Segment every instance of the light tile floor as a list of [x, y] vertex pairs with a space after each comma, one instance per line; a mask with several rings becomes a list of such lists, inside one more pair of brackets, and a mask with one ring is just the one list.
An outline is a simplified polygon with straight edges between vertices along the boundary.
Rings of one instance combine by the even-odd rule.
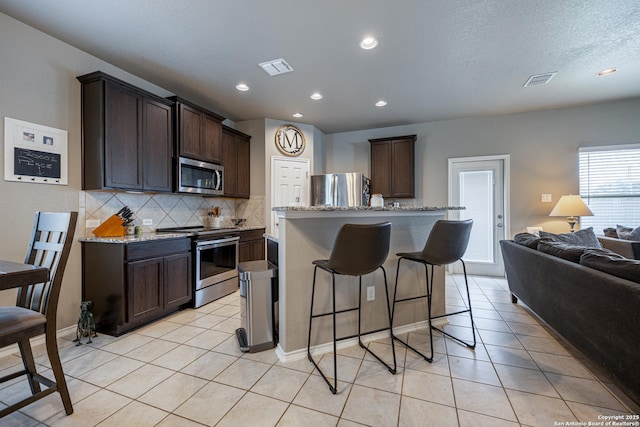
[[[479, 342], [474, 352], [449, 339], [435, 337], [436, 355], [431, 365], [398, 344], [399, 367], [397, 375], [392, 375], [358, 346], [339, 351], [339, 393], [334, 396], [306, 359], [285, 363], [279, 362], [273, 350], [252, 354], [241, 354], [234, 332], [239, 325], [239, 296], [235, 293], [196, 310], [186, 310], [119, 338], [101, 335], [90, 345], [75, 346], [71, 336], [58, 340], [75, 411], [70, 417], [65, 415], [57, 392], [0, 421], [2, 426], [162, 426], [359, 426], [554, 426], [570, 422], [596, 422], [601, 415], [638, 414], [638, 406], [623, 395], [574, 350], [542, 325], [520, 305], [511, 304], [506, 280], [471, 276], [470, 286]], [[463, 306], [463, 276], [447, 276], [447, 302], [452, 310]], [[29, 393], [25, 380], [15, 380], [0, 389], [1, 407]], [[445, 328], [464, 336], [471, 336], [467, 317], [455, 316]], [[428, 337], [424, 329], [404, 336], [416, 347], [426, 349]], [[0, 359], [0, 375], [21, 362], [16, 354]], [[37, 348], [37, 362], [45, 374], [50, 365], [41, 348]], [[389, 340], [369, 343], [384, 355], [390, 355]], [[321, 365], [330, 367], [332, 354], [321, 356]]]

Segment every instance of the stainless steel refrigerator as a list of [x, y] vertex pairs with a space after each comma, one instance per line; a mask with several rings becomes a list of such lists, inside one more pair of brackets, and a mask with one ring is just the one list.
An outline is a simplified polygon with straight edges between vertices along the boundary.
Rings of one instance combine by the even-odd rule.
[[370, 192], [370, 180], [361, 173], [336, 173], [338, 174], [311, 175], [311, 206], [328, 206], [351, 207], [367, 206], [369, 204]]

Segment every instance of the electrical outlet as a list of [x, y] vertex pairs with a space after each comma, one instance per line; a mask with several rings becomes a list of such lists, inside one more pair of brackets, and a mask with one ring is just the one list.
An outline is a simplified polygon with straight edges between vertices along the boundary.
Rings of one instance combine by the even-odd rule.
[[367, 289], [367, 301], [371, 301], [375, 300], [375, 286], [368, 286]]
[[153, 225], [153, 220], [151, 219], [143, 219], [143, 225], [145, 226], [149, 226]]
[[85, 221], [85, 228], [94, 228], [99, 226], [100, 224], [100, 220], [96, 219], [90, 219]]

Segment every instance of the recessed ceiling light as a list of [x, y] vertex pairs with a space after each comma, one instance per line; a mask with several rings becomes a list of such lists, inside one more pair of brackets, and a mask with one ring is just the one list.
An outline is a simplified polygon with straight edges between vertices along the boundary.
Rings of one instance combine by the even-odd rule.
[[599, 76], [603, 76], [612, 74], [616, 72], [618, 70], [615, 68], [610, 68], [601, 71], [596, 74]]
[[295, 113], [292, 116], [296, 118], [302, 118], [304, 115], [301, 113], [297, 113], [299, 112]]
[[360, 43], [360, 47], [363, 49], [368, 50], [375, 48], [378, 44], [378, 39], [374, 37], [367, 37], [363, 39], [362, 39]]
[[323, 97], [323, 95], [317, 92], [316, 92], [311, 95], [310, 96], [311, 99], [316, 100], [321, 100]]
[[249, 90], [249, 86], [243, 83], [240, 83], [236, 85], [236, 89], [239, 91], [247, 91]]
[[383, 100], [379, 100], [379, 101], [375, 103], [375, 106], [379, 107], [383, 107], [387, 105], [387, 102]]

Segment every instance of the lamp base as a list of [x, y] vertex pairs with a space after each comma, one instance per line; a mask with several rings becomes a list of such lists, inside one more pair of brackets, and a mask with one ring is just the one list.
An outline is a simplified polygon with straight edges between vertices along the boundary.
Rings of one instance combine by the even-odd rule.
[[567, 218], [567, 220], [570, 226], [570, 232], [573, 233], [575, 232], [575, 226], [577, 222], [577, 221], [576, 217], [571, 216]]

